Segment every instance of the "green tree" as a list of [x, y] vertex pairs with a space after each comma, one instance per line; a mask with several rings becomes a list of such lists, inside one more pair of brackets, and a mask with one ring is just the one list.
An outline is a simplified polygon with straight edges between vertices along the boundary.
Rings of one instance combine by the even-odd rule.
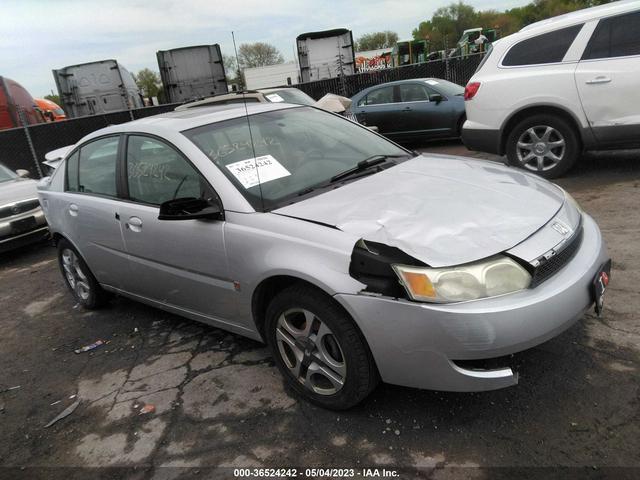
[[236, 57], [232, 55], [222, 54], [222, 58], [226, 77], [228, 82], [232, 81], [235, 77], [237, 69], [237, 64]]
[[239, 67], [243, 69], [246, 68], [253, 68], [283, 63], [284, 59], [282, 55], [275, 46], [261, 42], [255, 42], [257, 43], [245, 44], [241, 44], [238, 51]]
[[398, 34], [395, 32], [386, 30], [388, 31], [383, 31], [368, 33], [361, 36], [355, 43], [356, 43], [355, 47], [356, 51], [363, 51], [380, 49], [393, 47], [398, 42]]
[[244, 76], [242, 72], [238, 67], [236, 57], [233, 55], [222, 54], [225, 72], [226, 80], [229, 85], [235, 84], [241, 90], [245, 88]]
[[153, 97], [157, 97], [161, 89], [161, 82], [159, 74], [147, 68], [139, 71], [134, 77], [137, 85], [143, 95], [149, 98]]
[[425, 40], [429, 40], [434, 49], [454, 46], [464, 31], [464, 30], [475, 27], [477, 15], [475, 9], [471, 6], [467, 5], [460, 1], [438, 9], [434, 13], [431, 20], [420, 23], [418, 27], [412, 31], [414, 39]]
[[53, 102], [60, 106], [61, 104], [59, 95], [49, 94], [50, 95], [45, 95], [44, 98]]
[[533, 0], [532, 2], [521, 7], [513, 8], [502, 12], [494, 10], [487, 10], [477, 11], [471, 6], [467, 5], [460, 1], [438, 9], [434, 13], [431, 19], [423, 21], [412, 32], [414, 39], [421, 40], [429, 40], [434, 51], [446, 47], [454, 47], [464, 30], [475, 27], [490, 28], [498, 28], [500, 36], [506, 36], [519, 30], [523, 27], [531, 23], [576, 10], [606, 3], [612, 0]]

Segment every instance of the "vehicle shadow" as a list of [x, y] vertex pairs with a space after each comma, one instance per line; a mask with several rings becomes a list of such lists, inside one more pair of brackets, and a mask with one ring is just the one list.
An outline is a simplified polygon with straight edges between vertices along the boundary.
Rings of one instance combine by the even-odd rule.
[[39, 261], [40, 258], [50, 257], [54, 252], [53, 246], [50, 240], [46, 240], [32, 244], [23, 246], [4, 252], [0, 253], [0, 268], [9, 268], [13, 266], [20, 266]]
[[640, 176], [640, 150], [621, 150], [617, 151], [611, 151], [589, 152], [584, 154], [577, 162], [575, 166], [565, 177], [569, 178], [582, 175], [594, 175], [617, 176], [623, 175], [628, 179], [627, 175]]

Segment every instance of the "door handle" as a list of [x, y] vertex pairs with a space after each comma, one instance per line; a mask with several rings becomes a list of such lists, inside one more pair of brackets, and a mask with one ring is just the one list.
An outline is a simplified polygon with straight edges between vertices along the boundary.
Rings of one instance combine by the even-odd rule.
[[595, 78], [587, 81], [586, 80], [586, 84], [602, 84], [611, 82], [611, 78], [604, 76], [599, 76]]
[[70, 215], [75, 217], [78, 216], [79, 207], [75, 204], [70, 204], [68, 210]]
[[412, 108], [410, 107], [405, 107], [402, 111], [406, 112], [408, 111], [412, 111]]
[[134, 217], [130, 217], [128, 221], [125, 225], [128, 229], [134, 232], [140, 232], [142, 229], [142, 221], [140, 218], [133, 216]]

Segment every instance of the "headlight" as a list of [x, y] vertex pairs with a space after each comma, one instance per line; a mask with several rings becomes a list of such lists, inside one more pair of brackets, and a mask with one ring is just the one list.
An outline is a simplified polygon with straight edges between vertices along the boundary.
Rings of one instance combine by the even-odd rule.
[[499, 255], [479, 262], [459, 266], [443, 268], [414, 267], [394, 264], [393, 268], [411, 299], [418, 301], [441, 303], [457, 302], [495, 296], [522, 290], [529, 286], [531, 279], [530, 274], [520, 265], [509, 257]]

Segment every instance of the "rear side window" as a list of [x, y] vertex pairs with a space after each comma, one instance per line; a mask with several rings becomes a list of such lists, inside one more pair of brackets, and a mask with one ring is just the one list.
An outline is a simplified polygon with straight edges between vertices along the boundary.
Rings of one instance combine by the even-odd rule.
[[502, 65], [507, 66], [517, 66], [556, 63], [561, 62], [578, 33], [584, 24], [580, 24], [539, 35], [522, 41], [511, 47], [507, 54], [503, 60]]
[[94, 141], [81, 147], [79, 151], [79, 158], [76, 152], [67, 162], [67, 190], [116, 197], [117, 193], [116, 182], [116, 169], [119, 137], [111, 137]]
[[640, 55], [640, 12], [636, 12], [600, 20], [586, 48], [582, 58], [583, 60]]
[[67, 191], [78, 192], [78, 165], [79, 151], [77, 151], [66, 160], [67, 182]]
[[371, 92], [365, 97], [364, 102], [365, 105], [372, 105], [392, 103], [394, 102], [393, 86], [386, 87], [380, 88]]
[[399, 89], [401, 102], [429, 101], [429, 95], [425, 86], [418, 84], [409, 83], [411, 84], [400, 84]]

